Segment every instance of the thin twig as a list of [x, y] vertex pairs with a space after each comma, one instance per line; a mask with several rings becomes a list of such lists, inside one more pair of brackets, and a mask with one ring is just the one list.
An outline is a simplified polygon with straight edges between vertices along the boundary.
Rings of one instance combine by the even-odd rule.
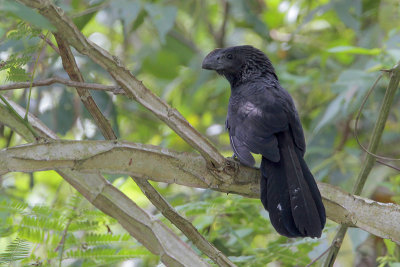
[[67, 222], [67, 223], [63, 231], [62, 237], [59, 243], [55, 249], [54, 248], [54, 252], [56, 252], [61, 248], [59, 247], [63, 246], [65, 241], [68, 230], [69, 227], [73, 220], [72, 216]]
[[40, 38], [42, 39], [59, 54], [59, 50], [57, 46], [49, 39], [43, 34], [40, 34], [39, 37]]
[[[400, 79], [400, 62], [390, 71], [390, 81], [385, 94], [372, 135], [367, 151], [369, 151], [366, 156], [353, 189], [353, 194], [360, 195], [367, 179], [371, 171], [376, 160], [375, 154], [379, 145], [384, 128], [393, 102], [395, 93], [398, 87]], [[334, 238], [333, 243], [326, 260], [324, 263], [324, 267], [332, 267], [340, 249], [343, 240], [348, 228], [348, 225], [341, 225], [337, 233]], [[380, 76], [372, 87], [375, 87], [380, 78]], [[372, 91], [371, 89], [367, 96]]]
[[190, 39], [185, 37], [183, 34], [176, 30], [172, 29], [169, 33], [170, 36], [186, 45], [189, 48], [194, 52], [197, 53], [201, 53], [201, 51], [194, 42]]
[[222, 0], [223, 10], [223, 20], [219, 30], [218, 31], [215, 35], [214, 37], [217, 45], [219, 47], [224, 47], [225, 43], [225, 39], [226, 27], [229, 15], [230, 6], [229, 1], [225, 0]]
[[[79, 82], [70, 80], [55, 76], [47, 79], [35, 81], [32, 83], [32, 87], [44, 86], [48, 86], [57, 83], [66, 85], [72, 87], [94, 90], [103, 91], [108, 91], [114, 94], [120, 94], [124, 95], [125, 93], [119, 86], [109, 85], [105, 85], [94, 83]], [[0, 91], [4, 91], [18, 89], [29, 88], [31, 83], [32, 82], [18, 82], [4, 85], [0, 85]]]
[[377, 159], [376, 161], [381, 164], [393, 169], [399, 171], [400, 173], [400, 168], [398, 167], [383, 161], [384, 160]]
[[[75, 217], [73, 216], [71, 216], [68, 220], [63, 232], [62, 237], [59, 243], [55, 249], [54, 252], [57, 252], [61, 247], [61, 251], [59, 253], [59, 265], [60, 267], [63, 259], [63, 254], [65, 246], [65, 242], [70, 224], [71, 224]], [[77, 209], [77, 205], [76, 204], [73, 208], [74, 212]]]
[[28, 115], [30, 107], [30, 103], [32, 90], [32, 85], [35, 75], [38, 65], [40, 56], [45, 47], [46, 41], [45, 41], [50, 33], [50, 31], [49, 30], [46, 34], [45, 38], [43, 39], [41, 44], [38, 50], [37, 55], [32, 72], [29, 89], [28, 99], [27, 103], [26, 110], [24, 118], [26, 120], [28, 120]]
[[307, 263], [306, 267], [310, 267], [311, 266], [324, 256], [330, 249], [332, 245], [332, 243], [329, 247], [328, 245], [328, 248], [322, 252], [319, 256], [314, 259], [308, 264]]
[[377, 79], [373, 85], [369, 90], [364, 98], [360, 107], [357, 114], [355, 122], [354, 133], [355, 138], [359, 146], [368, 154], [378, 159], [392, 161], [399, 161], [400, 159], [400, 158], [394, 158], [377, 155], [377, 154], [370, 151], [360, 142], [358, 135], [358, 123], [361, 116], [362, 111], [369, 97], [372, 92], [376, 87], [376, 86], [382, 77], [382, 73]]
[[8, 109], [17, 119], [23, 123], [36, 139], [37, 137], [38, 139], [39, 135], [36, 131], [28, 121], [21, 117], [19, 113], [15, 111], [15, 110], [10, 104], [7, 100], [6, 98], [1, 95], [0, 94], [0, 99], [4, 102]]
[[110, 4], [111, 1], [109, 0], [101, 4], [87, 9], [79, 13], [75, 14], [71, 14], [70, 16], [71, 18], [75, 18], [83, 16], [100, 10], [106, 7]]
[[339, 143], [335, 149], [336, 152], [342, 151], [346, 143], [350, 136], [351, 131], [350, 124], [352, 120], [353, 114], [350, 114], [344, 124], [343, 129], [341, 136], [342, 136]]
[[225, 41], [226, 24], [227, 24], [230, 6], [228, 1], [224, 0], [222, 0], [223, 8], [223, 19], [220, 27], [218, 30], [214, 30], [214, 26], [212, 25], [211, 21], [207, 19], [206, 22], [208, 29], [212, 36], [217, 47], [224, 47]]

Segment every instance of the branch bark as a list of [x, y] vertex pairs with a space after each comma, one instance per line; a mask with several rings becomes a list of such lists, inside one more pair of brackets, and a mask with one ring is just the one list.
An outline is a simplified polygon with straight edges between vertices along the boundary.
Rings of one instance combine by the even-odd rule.
[[208, 166], [213, 172], [218, 179], [223, 180], [230, 179], [230, 175], [224, 171], [227, 166], [226, 160], [219, 152], [204, 136], [194, 129], [180, 113], [175, 109], [171, 107], [164, 101], [155, 95], [138, 80], [120, 63], [118, 59], [112, 56], [106, 51], [88, 40], [79, 30], [74, 24], [72, 20], [66, 16], [64, 11], [48, 0], [19, 0], [17, 1], [29, 7], [34, 8], [51, 22], [57, 29], [59, 35], [68, 40], [69, 44], [82, 54], [86, 55], [109, 72], [114, 79], [125, 91], [128, 97], [137, 101], [153, 113], [164, 122], [202, 155], [207, 160]]
[[[20, 171], [25, 172], [59, 169], [63, 170], [70, 169], [86, 173], [121, 173], [131, 175], [144, 180], [152, 179], [159, 182], [172, 183], [201, 188], [210, 188], [211, 179], [216, 179], [208, 171], [205, 160], [197, 154], [176, 152], [159, 147], [147, 145], [113, 141], [58, 141], [49, 143], [31, 144], [0, 151], [0, 172]], [[388, 238], [400, 244], [400, 225], [396, 222], [400, 221], [400, 206], [392, 204], [384, 204], [360, 197], [351, 195], [331, 185], [318, 183], [326, 208], [328, 218], [338, 223], [350, 226], [355, 226], [383, 238]], [[237, 173], [233, 176], [234, 183], [223, 183], [211, 189], [222, 192], [234, 193], [253, 198], [259, 198], [259, 173], [258, 169], [240, 166]], [[156, 161], [158, 168], [152, 168]]]

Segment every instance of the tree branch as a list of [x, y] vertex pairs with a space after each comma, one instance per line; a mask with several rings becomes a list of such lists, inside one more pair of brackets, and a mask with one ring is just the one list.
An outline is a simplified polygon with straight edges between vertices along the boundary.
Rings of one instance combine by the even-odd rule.
[[42, 39], [59, 54], [60, 53], [58, 47], [53, 44], [44, 34], [40, 34], [39, 37], [40, 38]]
[[[129, 234], [140, 242], [151, 252], [160, 256], [163, 263], [168, 266], [185, 266], [189, 267], [194, 266], [210, 266], [201, 258], [186, 244], [167, 227], [160, 221], [150, 215], [139, 207], [123, 193], [113, 186], [102, 176], [97, 172], [92, 174], [88, 173], [84, 174], [78, 172], [67, 168], [62, 170], [56, 170], [61, 176], [96, 207], [106, 214], [114, 218], [127, 230]], [[28, 141], [32, 142], [36, 139], [23, 123], [15, 119], [14, 115], [4, 106], [0, 104], [0, 122], [6, 125], [18, 133]], [[29, 114], [29, 120], [32, 125], [39, 133], [43, 137], [47, 138], [57, 139], [56, 135], [44, 125], [35, 117]], [[24, 114], [24, 110], [13, 102], [9, 101], [15, 110], [20, 114]], [[0, 169], [0, 173], [4, 172]]]
[[[110, 140], [118, 139], [112, 128], [110, 123], [107, 119], [102, 113], [97, 105], [88, 89], [78, 88], [77, 86], [76, 90], [82, 102], [86, 108], [92, 116], [97, 126], [100, 130], [105, 139]], [[75, 58], [66, 40], [57, 33], [54, 33], [54, 36], [57, 42], [64, 69], [67, 73], [71, 80], [78, 82], [84, 82], [84, 79], [76, 63]]]
[[164, 122], [202, 155], [207, 160], [208, 166], [213, 172], [217, 178], [223, 181], [230, 178], [230, 175], [225, 172], [227, 165], [225, 158], [219, 152], [204, 136], [194, 129], [180, 113], [175, 109], [171, 107], [164, 101], [155, 95], [138, 80], [114, 57], [104, 50], [87, 39], [74, 24], [71, 19], [66, 16], [62, 9], [56, 6], [50, 0], [19, 0], [17, 1], [29, 7], [34, 8], [51, 22], [58, 29], [58, 34], [68, 40], [69, 44], [82, 54], [86, 55], [109, 72], [114, 79], [125, 91], [128, 97], [134, 99], [156, 115], [160, 119]]
[[[109, 85], [105, 85], [93, 83], [78, 82], [70, 80], [55, 76], [51, 78], [32, 82], [32, 87], [44, 86], [48, 86], [57, 83], [63, 84], [72, 87], [82, 88], [86, 89], [104, 91], [109, 91], [115, 94], [125, 94], [125, 92], [118, 86]], [[4, 91], [17, 89], [30, 88], [30, 82], [18, 82], [4, 85], [0, 85], [0, 91]]]
[[[174, 183], [193, 187], [208, 188], [221, 192], [234, 193], [249, 197], [259, 198], [259, 173], [258, 169], [240, 166], [237, 173], [233, 175], [234, 184], [223, 183], [213, 186], [215, 178], [208, 172], [205, 160], [197, 154], [175, 152], [161, 147], [123, 142], [97, 141], [58, 141], [49, 143], [33, 144], [10, 148], [0, 151], [0, 172], [20, 171], [27, 172], [58, 169], [70, 169], [86, 173], [96, 173], [100, 172], [126, 174], [134, 176], [140, 179], [152, 179], [159, 182]], [[400, 243], [400, 225], [396, 222], [400, 221], [400, 206], [392, 204], [384, 204], [360, 197], [351, 195], [331, 185], [318, 183], [326, 208], [328, 218], [338, 223], [350, 226], [355, 226], [378, 236], [391, 239], [395, 242]], [[154, 162], [157, 162], [158, 169], [153, 169]]]
[[225, 0], [222, 0], [221, 3], [223, 6], [223, 20], [219, 30], [215, 33], [214, 38], [216, 42], [217, 46], [217, 47], [221, 47], [221, 48], [225, 46], [225, 39], [226, 27], [229, 16], [230, 5], [229, 1]]

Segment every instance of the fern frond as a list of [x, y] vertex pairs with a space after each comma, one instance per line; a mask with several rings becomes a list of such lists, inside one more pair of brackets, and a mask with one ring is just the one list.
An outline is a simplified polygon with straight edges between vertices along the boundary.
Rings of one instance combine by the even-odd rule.
[[119, 242], [117, 243], [123, 242], [127, 242], [131, 240], [131, 239], [130, 235], [126, 234], [122, 235], [100, 234], [92, 233], [88, 233], [85, 237], [84, 239], [85, 241], [88, 245], [103, 244], [109, 244], [112, 242]]
[[64, 226], [62, 222], [57, 218], [47, 219], [49, 218], [39, 218], [35, 216], [23, 216], [22, 220], [20, 225], [23, 226], [33, 228], [37, 228], [45, 230], [51, 230], [58, 231], [60, 232], [64, 230]]
[[27, 240], [28, 240], [33, 243], [40, 243], [44, 242], [45, 238], [45, 231], [39, 228], [32, 228], [28, 227], [22, 226], [18, 228], [18, 236]]
[[13, 29], [8, 32], [7, 33], [7, 37], [8, 39], [19, 40], [27, 38], [27, 37], [30, 38], [36, 37], [40, 35], [41, 31], [40, 29], [32, 27], [31, 25], [25, 22], [21, 21], [15, 26], [17, 27]]
[[119, 260], [135, 258], [140, 257], [138, 256], [148, 255], [148, 251], [144, 249], [139, 248], [133, 249], [123, 249], [119, 250], [106, 248], [92, 248], [94, 249], [82, 250], [71, 250], [66, 252], [64, 259], [95, 259], [98, 261], [104, 259], [104, 260], [109, 259], [119, 259]]
[[81, 216], [89, 220], [93, 220], [99, 222], [99, 224], [103, 223], [114, 224], [118, 223], [118, 221], [111, 217], [107, 215], [106, 215], [101, 211], [97, 209], [82, 209], [81, 211], [80, 209]]
[[72, 221], [69, 227], [69, 231], [81, 231], [96, 230], [99, 228], [99, 224], [97, 221], [81, 220]]
[[9, 236], [17, 231], [17, 226], [11, 224], [7, 224], [5, 225], [1, 225], [0, 228], [0, 239], [1, 237], [5, 237]]
[[3, 212], [16, 213], [23, 214], [25, 213], [28, 206], [26, 203], [14, 201], [10, 201], [2, 200], [4, 201], [0, 201], [0, 211]]
[[37, 216], [35, 217], [48, 218], [60, 218], [62, 213], [61, 211], [56, 209], [53, 207], [46, 206], [42, 205], [37, 205], [31, 208], [31, 214]]
[[30, 246], [29, 242], [26, 241], [19, 238], [17, 238], [13, 241], [6, 247], [5, 252], [0, 254], [0, 264], [9, 263], [10, 263], [24, 259], [28, 257], [30, 252]]
[[26, 72], [25, 69], [24, 69], [20, 67], [15, 67], [13, 66], [8, 69], [6, 80], [8, 81], [15, 82], [20, 82], [29, 81], [31, 77], [31, 74]]

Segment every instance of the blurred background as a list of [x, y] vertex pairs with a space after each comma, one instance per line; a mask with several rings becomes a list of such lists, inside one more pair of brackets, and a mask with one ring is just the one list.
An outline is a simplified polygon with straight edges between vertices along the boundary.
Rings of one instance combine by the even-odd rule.
[[[381, 69], [391, 69], [400, 59], [400, 2], [396, 0], [287, 0], [246, 0], [194, 1], [67, 0], [55, 2], [71, 17], [85, 36], [120, 59], [148, 88], [180, 112], [226, 156], [233, 155], [224, 126], [230, 92], [228, 81], [212, 72], [200, 69], [202, 60], [207, 53], [217, 47], [250, 44], [266, 53], [274, 65], [281, 83], [293, 96], [304, 127], [307, 143], [306, 160], [317, 180], [339, 186], [350, 192], [361, 166], [364, 154], [353, 137], [355, 116], [367, 91], [379, 75]], [[10, 173], [0, 176], [0, 254], [14, 244], [26, 248], [14, 266], [36, 263], [65, 266], [156, 266], [160, 261], [134, 240], [111, 218], [96, 210], [53, 171], [28, 174]], [[190, 219], [201, 233], [239, 266], [304, 266], [329, 246], [338, 225], [329, 220], [321, 239], [287, 239], [275, 233], [259, 200], [175, 185], [152, 183], [176, 209]], [[34, 71], [34, 81], [56, 76], [68, 78], [57, 54], [49, 45], [40, 53], [43, 20], [29, 9], [12, 1], [2, 0], [0, 4], [0, 80], [2, 84], [30, 80]], [[104, 92], [92, 91], [95, 100], [112, 125], [121, 140], [160, 146], [179, 151], [194, 151], [178, 135], [140, 105], [123, 97]], [[75, 89], [59, 85], [33, 88], [29, 109], [62, 139], [104, 139], [82, 105]], [[392, 241], [378, 239], [359, 229], [350, 229], [335, 266], [400, 266], [399, 248]], [[362, 195], [383, 202], [400, 202], [400, 175], [394, 170], [376, 163]], [[361, 142], [367, 146], [388, 81], [385, 75], [367, 101], [358, 129]], [[382, 138], [379, 154], [399, 158], [400, 104], [397, 95]], [[126, 176], [105, 175], [111, 182], [146, 210], [165, 221], [143, 195], [134, 182]], [[115, 84], [109, 74], [85, 56], [76, 53], [77, 61], [87, 83]], [[22, 137], [0, 124], [0, 149], [25, 143]], [[29, 90], [15, 90], [1, 93], [26, 108]], [[70, 225], [63, 253], [55, 252], [68, 221]]]

